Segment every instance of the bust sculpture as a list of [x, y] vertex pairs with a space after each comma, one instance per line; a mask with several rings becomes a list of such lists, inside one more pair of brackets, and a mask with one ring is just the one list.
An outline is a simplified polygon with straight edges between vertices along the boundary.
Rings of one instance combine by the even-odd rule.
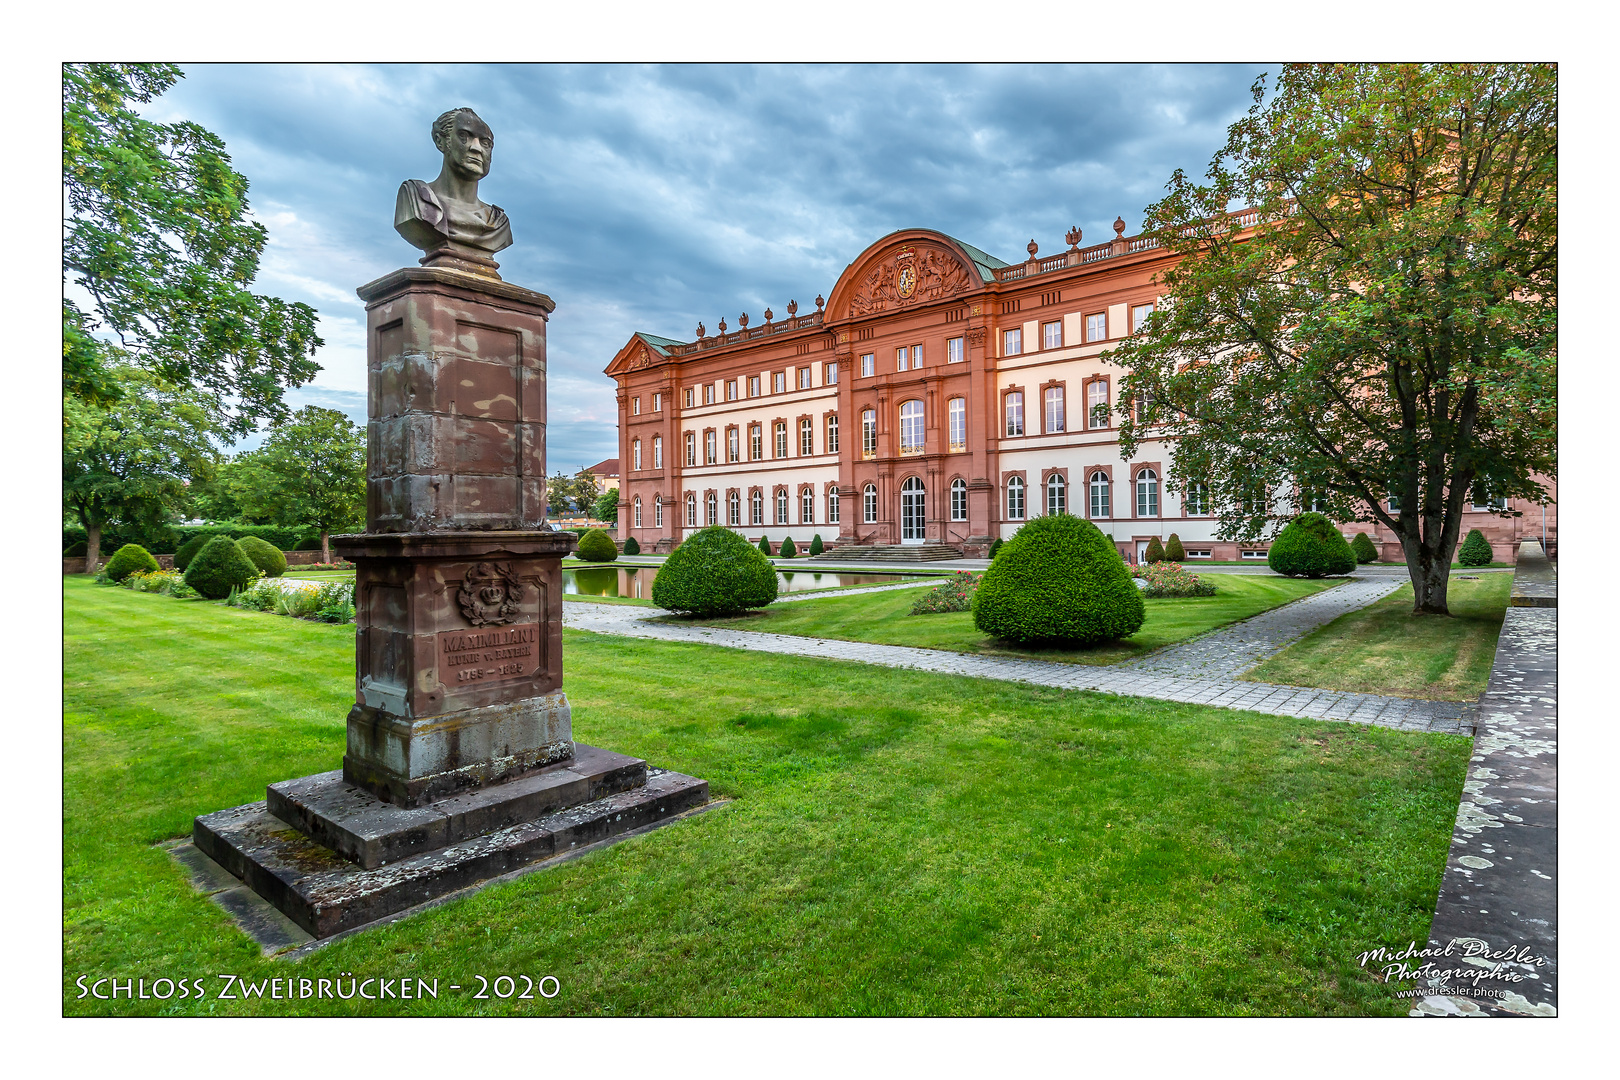
[[471, 268], [492, 272], [497, 266], [489, 256], [513, 244], [509, 222], [503, 209], [478, 199], [478, 183], [490, 171], [493, 143], [493, 132], [471, 108], [462, 107], [443, 113], [431, 127], [433, 141], [443, 155], [443, 166], [438, 177], [431, 183], [413, 179], [402, 182], [396, 201], [395, 228], [406, 241], [429, 253], [421, 262], [449, 261], [471, 264]]

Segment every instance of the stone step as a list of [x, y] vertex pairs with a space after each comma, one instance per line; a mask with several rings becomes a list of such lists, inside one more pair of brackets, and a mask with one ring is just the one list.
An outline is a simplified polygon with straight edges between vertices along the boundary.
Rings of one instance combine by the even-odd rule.
[[316, 939], [375, 921], [460, 889], [570, 850], [657, 823], [708, 801], [708, 783], [698, 778], [649, 768], [643, 785], [371, 869], [364, 868], [317, 843], [269, 812], [263, 801], [196, 818], [193, 836], [195, 847], [239, 879]]
[[924, 544], [920, 545], [848, 545], [829, 550], [810, 558], [823, 561], [876, 562], [911, 562], [962, 559], [964, 555], [962, 549], [942, 544]]

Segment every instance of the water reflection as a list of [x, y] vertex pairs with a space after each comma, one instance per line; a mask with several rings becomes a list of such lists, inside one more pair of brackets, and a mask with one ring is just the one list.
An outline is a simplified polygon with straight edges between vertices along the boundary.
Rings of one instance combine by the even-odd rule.
[[[569, 568], [562, 571], [565, 594], [651, 599], [652, 582], [658, 567], [619, 567], [606, 566]], [[778, 571], [778, 591], [783, 593], [840, 587], [887, 584], [904, 580], [901, 574], [795, 571]]]

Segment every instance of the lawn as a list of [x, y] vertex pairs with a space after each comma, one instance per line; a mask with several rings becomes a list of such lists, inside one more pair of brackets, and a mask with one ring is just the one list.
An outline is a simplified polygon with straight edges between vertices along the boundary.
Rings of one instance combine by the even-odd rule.
[[1473, 700], [1485, 690], [1493, 664], [1496, 646], [1513, 581], [1512, 573], [1483, 574], [1476, 580], [1461, 580], [1453, 574], [1448, 587], [1448, 604], [1452, 617], [1412, 616], [1413, 592], [1409, 584], [1377, 603], [1339, 617], [1244, 674], [1249, 680], [1426, 699]]
[[[564, 632], [576, 737], [708, 779], [727, 806], [323, 948], [295, 962], [266, 960], [155, 844], [188, 834], [193, 815], [263, 798], [264, 784], [338, 766], [353, 678], [353, 629], [96, 586], [82, 578], [65, 580], [64, 873], [64, 1010], [70, 1014], [506, 1014], [539, 1015], [1203, 1014], [1404, 1015], [1407, 1006], [1355, 965], [1361, 950], [1426, 938], [1471, 744], [1462, 737], [1405, 733], [791, 657]], [[363, 977], [440, 979], [438, 1000], [186, 1001], [80, 999], [75, 979], [197, 977], [216, 988], [220, 972], [249, 979]], [[447, 985], [476, 987], [475, 975], [555, 975], [562, 990], [553, 1000], [478, 1000]]]
[[921, 591], [903, 590], [772, 606], [734, 617], [699, 620], [670, 616], [671, 620], [782, 634], [928, 648], [985, 655], [1020, 656], [1091, 665], [1105, 665], [1125, 661], [1327, 588], [1337, 582], [1236, 575], [1209, 575], [1218, 590], [1214, 597], [1146, 600], [1146, 622], [1133, 637], [1111, 644], [1082, 649], [1029, 649], [991, 638], [974, 628], [972, 612], [954, 612], [913, 616], [907, 614]]

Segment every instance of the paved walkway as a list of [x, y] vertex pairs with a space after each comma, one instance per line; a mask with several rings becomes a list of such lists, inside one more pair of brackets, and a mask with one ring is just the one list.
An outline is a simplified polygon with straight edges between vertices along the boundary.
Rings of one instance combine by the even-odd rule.
[[[1475, 709], [1469, 703], [1424, 701], [1236, 680], [1237, 674], [1305, 633], [1395, 590], [1400, 581], [1353, 581], [1140, 660], [1107, 667], [775, 634], [651, 620], [669, 613], [659, 608], [564, 601], [564, 624], [570, 628], [608, 634], [708, 644], [748, 650], [877, 664], [885, 666], [1201, 704], [1274, 714], [1363, 723], [1396, 729], [1473, 734]], [[919, 587], [909, 583], [846, 591], [839, 595]], [[784, 597], [778, 603], [824, 598], [827, 593]]]

